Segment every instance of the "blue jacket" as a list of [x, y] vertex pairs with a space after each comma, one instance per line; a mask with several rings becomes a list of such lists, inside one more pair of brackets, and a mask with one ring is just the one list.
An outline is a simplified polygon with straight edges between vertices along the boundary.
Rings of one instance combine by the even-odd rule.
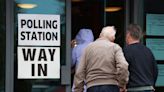
[[80, 30], [76, 36], [75, 40], [77, 41], [77, 46], [72, 49], [72, 67], [75, 66], [76, 66], [76, 69], [78, 64], [79, 64], [81, 55], [82, 55], [82, 53], [89, 43], [93, 42], [94, 38], [92, 31], [93, 30], [87, 29], [80, 29]]

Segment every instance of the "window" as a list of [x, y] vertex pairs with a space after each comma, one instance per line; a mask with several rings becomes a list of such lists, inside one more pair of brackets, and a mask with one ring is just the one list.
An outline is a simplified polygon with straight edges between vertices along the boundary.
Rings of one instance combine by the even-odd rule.
[[157, 91], [159, 92], [163, 92], [164, 81], [163, 82], [164, 74], [164, 57], [163, 59], [164, 47], [163, 43], [164, 41], [164, 30], [163, 32], [164, 24], [164, 13], [163, 9], [164, 7], [163, 5], [164, 1], [160, 0], [156, 1], [152, 0], [145, 0], [144, 3], [144, 7], [145, 23], [144, 21], [145, 25], [145, 31], [146, 29], [145, 36], [146, 34], [145, 38], [146, 46], [150, 48], [153, 53], [158, 64], [158, 68], [159, 72], [157, 82], [156, 81]]
[[14, 70], [15, 71], [14, 78], [14, 92], [65, 92], [65, 86], [62, 86], [61, 84], [61, 80], [59, 79], [46, 80], [44, 79], [35, 79], [31, 80], [25, 79], [18, 79], [17, 76], [17, 67], [18, 61], [17, 54], [18, 36], [18, 19], [17, 15], [20, 14], [51, 14], [49, 15], [55, 14], [60, 15], [60, 28], [61, 32], [60, 33], [61, 37], [60, 56], [61, 60], [60, 61], [61, 65], [65, 65], [66, 63], [65, 57], [66, 49], [65, 51], [66, 45], [66, 33], [65, 35], [66, 29], [66, 7], [65, 0], [15, 0], [15, 51], [14, 49], [15, 53]]

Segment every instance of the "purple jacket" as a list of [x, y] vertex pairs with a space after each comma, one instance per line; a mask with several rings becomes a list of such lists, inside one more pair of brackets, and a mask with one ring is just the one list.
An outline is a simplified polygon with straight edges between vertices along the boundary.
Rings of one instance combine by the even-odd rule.
[[77, 46], [72, 49], [72, 67], [75, 66], [76, 66], [76, 69], [78, 64], [79, 64], [80, 60], [80, 58], [84, 50], [87, 46], [89, 43], [93, 42], [94, 38], [92, 31], [93, 30], [87, 29], [80, 29], [80, 30], [76, 36], [76, 38], [75, 38], [77, 42]]

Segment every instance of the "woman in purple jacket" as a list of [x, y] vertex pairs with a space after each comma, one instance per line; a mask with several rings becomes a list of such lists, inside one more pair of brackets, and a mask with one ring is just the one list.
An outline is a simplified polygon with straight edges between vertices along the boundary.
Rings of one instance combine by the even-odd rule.
[[[80, 29], [80, 30], [76, 36], [75, 39], [77, 43], [77, 47], [76, 45], [72, 50], [72, 63], [71, 67], [75, 67], [75, 73], [76, 71], [76, 70], [80, 61], [81, 56], [84, 50], [88, 45], [90, 43], [94, 41], [94, 37], [91, 29], [87, 29], [83, 28], [85, 29]], [[84, 92], [86, 92], [86, 87], [83, 88], [85, 89]]]

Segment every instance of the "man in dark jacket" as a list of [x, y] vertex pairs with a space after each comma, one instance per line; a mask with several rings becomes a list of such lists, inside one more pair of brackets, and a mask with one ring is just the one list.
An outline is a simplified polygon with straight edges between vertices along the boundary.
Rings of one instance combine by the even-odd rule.
[[153, 92], [158, 73], [157, 66], [156, 62], [152, 53], [149, 48], [140, 43], [140, 39], [142, 36], [142, 32], [141, 27], [135, 24], [131, 24], [127, 29], [126, 36], [126, 41], [127, 45], [124, 49], [125, 58], [129, 64], [129, 73], [130, 71], [129, 81], [127, 87], [128, 92]]

